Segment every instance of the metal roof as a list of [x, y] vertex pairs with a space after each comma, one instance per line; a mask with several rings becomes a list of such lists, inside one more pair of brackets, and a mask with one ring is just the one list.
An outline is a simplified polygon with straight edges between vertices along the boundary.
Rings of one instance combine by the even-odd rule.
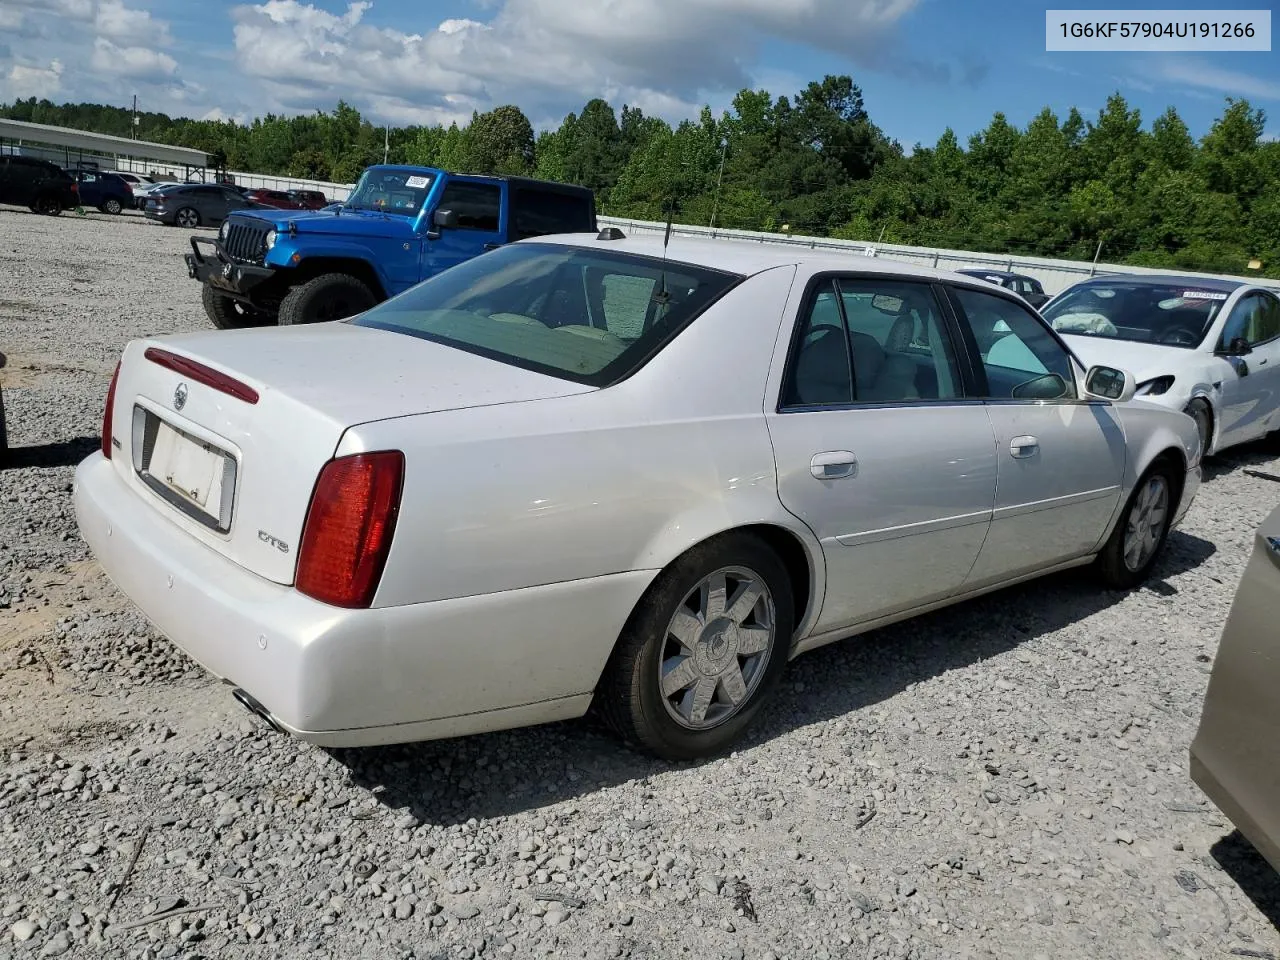
[[203, 167], [208, 165], [209, 155], [200, 150], [89, 132], [68, 128], [0, 118], [0, 140], [14, 140], [81, 150], [91, 150], [113, 155], [121, 155], [176, 165]]
[[1113, 274], [1095, 277], [1082, 282], [1092, 286], [1107, 285], [1162, 286], [1209, 290], [1228, 293], [1242, 286], [1247, 285], [1247, 281], [1220, 277], [1200, 277], [1177, 274]]

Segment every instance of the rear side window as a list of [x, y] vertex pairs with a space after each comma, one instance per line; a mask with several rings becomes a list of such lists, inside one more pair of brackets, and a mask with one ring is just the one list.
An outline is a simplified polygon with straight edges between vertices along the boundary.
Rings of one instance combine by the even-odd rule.
[[511, 239], [516, 240], [550, 234], [588, 232], [593, 229], [592, 206], [590, 199], [586, 196], [525, 188], [516, 188], [512, 190], [511, 209]]
[[677, 262], [614, 252], [548, 244], [508, 245], [464, 262], [350, 320], [352, 324], [400, 332], [535, 371], [594, 386], [607, 386], [631, 374], [742, 278], [737, 275]]
[[497, 232], [499, 228], [501, 189], [495, 185], [453, 180], [447, 183], [437, 210], [452, 210], [458, 216], [458, 228]]

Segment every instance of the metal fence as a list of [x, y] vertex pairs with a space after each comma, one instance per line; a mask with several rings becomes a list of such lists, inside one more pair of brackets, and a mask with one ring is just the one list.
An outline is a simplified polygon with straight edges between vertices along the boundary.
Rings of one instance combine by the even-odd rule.
[[[1018, 272], [1038, 279], [1047, 293], [1054, 294], [1089, 276], [1109, 274], [1174, 274], [1191, 277], [1217, 277], [1222, 275], [1106, 263], [1097, 263], [900, 245], [675, 224], [671, 235], [680, 237], [726, 239], [844, 253], [854, 256], [873, 257], [923, 264], [945, 270], [954, 270], [970, 268]], [[600, 225], [617, 227], [627, 234], [664, 234], [666, 223], [600, 216]], [[1280, 289], [1280, 281], [1259, 277], [1234, 276], [1228, 278]]]

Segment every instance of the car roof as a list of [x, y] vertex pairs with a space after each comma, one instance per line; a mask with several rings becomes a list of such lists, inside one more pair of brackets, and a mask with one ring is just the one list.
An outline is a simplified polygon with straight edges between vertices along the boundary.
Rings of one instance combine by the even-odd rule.
[[1121, 274], [1090, 278], [1076, 285], [1102, 286], [1119, 284], [1142, 286], [1180, 286], [1229, 293], [1249, 284], [1245, 281], [1174, 274]]
[[[689, 238], [672, 236], [666, 255], [673, 263], [680, 263], [744, 275], [750, 275], [781, 266], [808, 265], [818, 269], [850, 273], [900, 274], [905, 278], [923, 278], [941, 281], [960, 280], [976, 288], [992, 289], [989, 284], [976, 283], [974, 278], [918, 264], [879, 258], [872, 259], [855, 254], [818, 251], [804, 247], [756, 243], [732, 239]], [[663, 254], [663, 236], [659, 234], [639, 234], [616, 240], [600, 240], [595, 233], [543, 235], [518, 242], [523, 243], [551, 243], [661, 258]]]

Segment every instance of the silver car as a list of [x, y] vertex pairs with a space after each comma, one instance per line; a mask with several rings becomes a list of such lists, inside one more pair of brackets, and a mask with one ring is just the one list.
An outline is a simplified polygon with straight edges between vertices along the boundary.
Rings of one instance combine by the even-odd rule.
[[346, 322], [143, 339], [128, 345], [109, 396], [102, 448], [76, 474], [79, 527], [105, 570], [171, 640], [238, 689], [239, 700], [280, 728], [325, 745], [366, 745], [449, 736], [580, 716], [594, 702], [622, 734], [669, 758], [705, 756], [729, 746], [753, 719], [792, 657], [820, 645], [1041, 574], [1092, 563], [1110, 588], [1139, 584], [1200, 484], [1196, 425], [1185, 415], [1136, 402], [1132, 376], [1104, 366], [1085, 371], [1047, 325], [1016, 295], [979, 280], [909, 266], [711, 241], [671, 243], [606, 231], [517, 242], [463, 263]]
[[1196, 736], [1190, 750], [1191, 777], [1275, 869], [1280, 872], [1280, 696], [1280, 622], [1280, 507], [1262, 523], [1218, 646]]

